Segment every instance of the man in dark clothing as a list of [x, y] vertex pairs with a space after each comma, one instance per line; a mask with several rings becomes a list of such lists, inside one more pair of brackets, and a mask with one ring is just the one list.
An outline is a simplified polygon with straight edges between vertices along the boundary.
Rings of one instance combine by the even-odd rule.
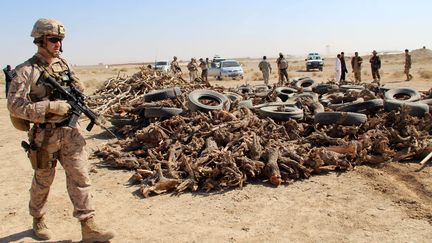
[[348, 70], [347, 70], [345, 61], [344, 56], [344, 52], [341, 52], [340, 60], [341, 62], [341, 76], [340, 81], [345, 81], [346, 77], [345, 74], [348, 73]]
[[381, 62], [379, 56], [377, 56], [377, 52], [375, 50], [371, 53], [374, 55], [370, 58], [369, 62], [371, 63], [371, 67], [372, 75], [375, 83], [380, 81], [380, 77], [379, 70], [381, 67]]
[[3, 70], [5, 77], [5, 79], [6, 83], [5, 81], [6, 87], [5, 91], [6, 99], [8, 94], [10, 84], [13, 78], [13, 73], [11, 69], [11, 67], [12, 66], [8, 65]]

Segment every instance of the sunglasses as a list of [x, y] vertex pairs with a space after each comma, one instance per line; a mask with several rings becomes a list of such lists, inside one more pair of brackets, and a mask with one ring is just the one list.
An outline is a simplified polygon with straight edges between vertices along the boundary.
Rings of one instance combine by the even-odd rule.
[[61, 42], [62, 40], [62, 38], [56, 37], [51, 37], [46, 39], [48, 40], [48, 41], [54, 44], [58, 42]]

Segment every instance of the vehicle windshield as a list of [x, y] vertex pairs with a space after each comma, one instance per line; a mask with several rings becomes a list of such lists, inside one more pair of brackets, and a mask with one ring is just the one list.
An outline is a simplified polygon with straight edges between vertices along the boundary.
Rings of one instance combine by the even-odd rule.
[[158, 66], [168, 65], [169, 64], [165, 61], [159, 61], [154, 64]]
[[310, 56], [309, 55], [308, 60], [321, 60], [321, 57], [319, 56]]
[[225, 61], [227, 62], [223, 62], [223, 67], [239, 67], [240, 65], [238, 62], [234, 61]]

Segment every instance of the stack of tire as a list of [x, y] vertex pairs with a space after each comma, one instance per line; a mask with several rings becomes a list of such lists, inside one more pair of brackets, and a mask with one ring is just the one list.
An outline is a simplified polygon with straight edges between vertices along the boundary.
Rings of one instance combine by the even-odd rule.
[[[174, 99], [181, 95], [182, 93], [179, 87], [173, 87], [169, 88], [151, 91], [144, 95], [144, 102], [153, 102], [168, 99]], [[182, 113], [184, 109], [173, 107], [155, 106], [151, 107], [145, 107], [144, 113], [144, 117], [149, 118], [168, 118]]]

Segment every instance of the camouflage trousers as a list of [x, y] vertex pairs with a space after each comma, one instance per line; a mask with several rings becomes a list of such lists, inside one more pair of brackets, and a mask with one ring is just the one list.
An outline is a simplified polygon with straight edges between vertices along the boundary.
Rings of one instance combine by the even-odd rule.
[[262, 71], [264, 83], [267, 85], [269, 84], [269, 80], [270, 72], [266, 70], [267, 71]]
[[[55, 154], [65, 171], [66, 177], [67, 190], [74, 209], [73, 216], [81, 220], [94, 216], [95, 212], [92, 200], [91, 188], [91, 184], [86, 163], [87, 163], [87, 154], [84, 148], [86, 143], [78, 128], [61, 127], [57, 128], [43, 128], [33, 127], [29, 134], [33, 136], [35, 144], [41, 149], [51, 154]], [[30, 192], [30, 197], [29, 208], [30, 214], [34, 217], [41, 217], [47, 212], [47, 199], [50, 191], [50, 187], [53, 182], [56, 173], [55, 168], [39, 169], [35, 170]]]
[[288, 77], [288, 73], [286, 68], [284, 69], [279, 69], [279, 82], [280, 84], [284, 84], [285, 79], [287, 83], [289, 81]]
[[198, 71], [190, 71], [189, 76], [190, 74], [190, 80], [191, 82], [198, 78]]

